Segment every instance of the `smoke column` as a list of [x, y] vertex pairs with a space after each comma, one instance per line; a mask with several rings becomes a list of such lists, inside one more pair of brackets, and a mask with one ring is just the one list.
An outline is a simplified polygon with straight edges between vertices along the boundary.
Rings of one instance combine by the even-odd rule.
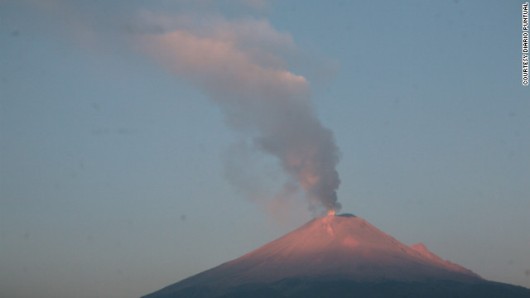
[[317, 117], [309, 99], [309, 87], [306, 79], [287, 70], [281, 56], [294, 49], [295, 45], [288, 34], [278, 32], [265, 20], [246, 19], [231, 21], [218, 18], [200, 19], [183, 16], [168, 18], [156, 16], [149, 16], [150, 22], [156, 22], [160, 32], [146, 34], [141, 38], [142, 47], [176, 74], [194, 84], [206, 92], [213, 101], [219, 105], [226, 116], [230, 126], [251, 137], [256, 148], [279, 159], [282, 169], [299, 184], [309, 202], [310, 209], [340, 210], [336, 192], [340, 182], [336, 167], [339, 160], [338, 150], [331, 131], [323, 126]]

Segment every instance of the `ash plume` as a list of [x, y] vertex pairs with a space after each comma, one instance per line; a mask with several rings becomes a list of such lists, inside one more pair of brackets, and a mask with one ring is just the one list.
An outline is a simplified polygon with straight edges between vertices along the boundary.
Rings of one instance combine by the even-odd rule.
[[143, 48], [177, 75], [199, 87], [222, 109], [230, 126], [252, 140], [254, 147], [261, 151], [274, 156], [280, 161], [281, 168], [302, 188], [312, 210], [340, 210], [336, 192], [340, 182], [336, 167], [339, 160], [338, 149], [334, 141], [332, 132], [321, 124], [311, 104], [308, 82], [304, 77], [288, 71], [282, 57], [297, 48], [289, 35], [275, 30], [266, 20], [252, 19], [227, 20], [217, 17], [201, 18], [186, 16], [163, 17], [147, 14], [146, 19], [156, 25], [157, 32], [142, 35], [141, 42]]

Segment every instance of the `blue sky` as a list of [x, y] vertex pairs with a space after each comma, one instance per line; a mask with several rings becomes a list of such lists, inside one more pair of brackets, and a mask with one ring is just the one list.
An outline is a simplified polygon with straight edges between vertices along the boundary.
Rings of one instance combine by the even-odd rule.
[[[233, 127], [223, 105], [213, 100], [207, 84], [152, 53], [142, 36], [180, 27], [183, 16], [193, 20], [185, 24], [203, 35], [202, 26], [213, 24], [237, 35], [240, 28], [263, 28], [254, 40], [244, 37], [238, 46], [248, 51], [248, 40], [261, 46], [253, 56], [306, 79], [315, 113], [323, 125], [331, 130], [340, 150], [338, 198], [343, 211], [355, 213], [405, 243], [422, 242], [440, 256], [463, 265], [486, 278], [530, 287], [530, 154], [530, 89], [520, 84], [520, 1], [224, 1], [114, 1], [110, 3], [75, 1], [0, 1], [0, 297], [128, 297], [141, 295], [246, 253], [312, 218], [306, 201], [295, 198], [275, 207], [234, 184], [227, 172], [227, 161], [234, 159], [234, 151], [246, 135]], [[257, 152], [236, 152], [245, 165], [244, 174], [259, 189], [277, 188], [286, 178], [275, 157]]]

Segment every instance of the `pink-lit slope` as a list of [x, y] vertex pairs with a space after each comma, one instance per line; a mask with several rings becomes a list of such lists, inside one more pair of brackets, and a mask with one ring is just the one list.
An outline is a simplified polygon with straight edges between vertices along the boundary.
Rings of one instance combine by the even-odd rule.
[[249, 283], [266, 283], [288, 278], [338, 278], [359, 281], [380, 281], [387, 280], [410, 281], [442, 280], [471, 281], [482, 280], [479, 276], [467, 269], [442, 259], [431, 252], [422, 243], [410, 247], [401, 243], [378, 229], [362, 218], [351, 215], [328, 215], [311, 221], [299, 228], [241, 257], [179, 282], [180, 286], [202, 285], [223, 286], [231, 286]]

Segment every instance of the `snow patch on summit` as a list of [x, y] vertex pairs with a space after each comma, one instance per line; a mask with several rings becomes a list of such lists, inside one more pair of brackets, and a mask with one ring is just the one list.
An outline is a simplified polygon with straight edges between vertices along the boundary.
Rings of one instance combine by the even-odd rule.
[[342, 244], [345, 246], [353, 249], [354, 248], [360, 243], [352, 237], [346, 237], [346, 238], [342, 240]]

